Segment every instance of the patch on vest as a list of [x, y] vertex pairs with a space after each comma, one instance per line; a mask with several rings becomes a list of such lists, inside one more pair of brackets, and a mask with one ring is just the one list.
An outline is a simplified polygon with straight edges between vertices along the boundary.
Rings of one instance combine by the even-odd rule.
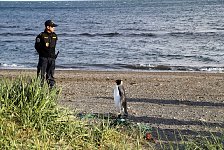
[[40, 42], [40, 38], [36, 38], [36, 42], [39, 43]]

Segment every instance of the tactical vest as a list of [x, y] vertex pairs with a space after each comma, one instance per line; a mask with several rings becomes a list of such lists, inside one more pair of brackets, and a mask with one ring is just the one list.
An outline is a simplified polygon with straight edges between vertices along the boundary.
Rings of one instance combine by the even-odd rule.
[[36, 37], [35, 48], [39, 54], [40, 57], [44, 57], [49, 58], [47, 57], [54, 58], [55, 58], [55, 50], [57, 39], [57, 35], [54, 33], [47, 33], [46, 31], [41, 33]]

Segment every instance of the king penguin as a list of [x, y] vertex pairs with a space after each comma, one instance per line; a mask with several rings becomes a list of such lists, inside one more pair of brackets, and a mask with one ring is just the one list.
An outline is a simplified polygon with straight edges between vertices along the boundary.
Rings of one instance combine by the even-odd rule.
[[118, 115], [118, 117], [121, 117], [122, 114], [123, 116], [126, 117], [128, 116], [127, 108], [127, 104], [125, 90], [123, 85], [123, 81], [121, 80], [116, 80], [116, 82], [115, 80], [116, 84], [114, 88], [114, 101], [115, 105]]

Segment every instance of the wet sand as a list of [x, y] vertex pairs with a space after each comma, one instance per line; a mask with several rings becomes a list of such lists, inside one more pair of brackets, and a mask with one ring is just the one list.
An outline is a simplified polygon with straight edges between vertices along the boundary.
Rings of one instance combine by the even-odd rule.
[[[151, 72], [99, 71], [63, 71], [56, 70], [55, 77], [57, 82], [57, 86], [62, 88], [62, 94], [59, 100], [59, 105], [61, 105], [75, 110], [81, 113], [98, 113], [100, 114], [115, 113], [113, 98], [114, 79], [123, 79], [126, 92], [128, 104], [129, 119], [134, 122], [146, 123], [153, 126], [154, 136], [163, 140], [180, 140], [180, 136], [189, 135], [195, 136], [199, 134], [204, 135], [208, 135], [211, 133], [218, 135], [222, 134], [224, 130], [224, 73], [188, 72]], [[20, 75], [25, 75], [36, 76], [36, 70], [0, 70], [0, 77], [14, 77]], [[157, 133], [159, 133], [159, 138]]]

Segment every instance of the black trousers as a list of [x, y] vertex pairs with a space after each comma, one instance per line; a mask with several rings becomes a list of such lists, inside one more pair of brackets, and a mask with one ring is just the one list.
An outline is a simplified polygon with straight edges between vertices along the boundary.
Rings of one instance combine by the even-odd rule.
[[53, 87], [55, 84], [54, 76], [55, 66], [55, 58], [51, 58], [39, 57], [39, 60], [37, 68], [37, 74], [38, 78], [40, 74], [41, 78], [41, 83], [43, 84], [45, 79], [46, 79], [48, 84], [49, 84], [50, 87]]

